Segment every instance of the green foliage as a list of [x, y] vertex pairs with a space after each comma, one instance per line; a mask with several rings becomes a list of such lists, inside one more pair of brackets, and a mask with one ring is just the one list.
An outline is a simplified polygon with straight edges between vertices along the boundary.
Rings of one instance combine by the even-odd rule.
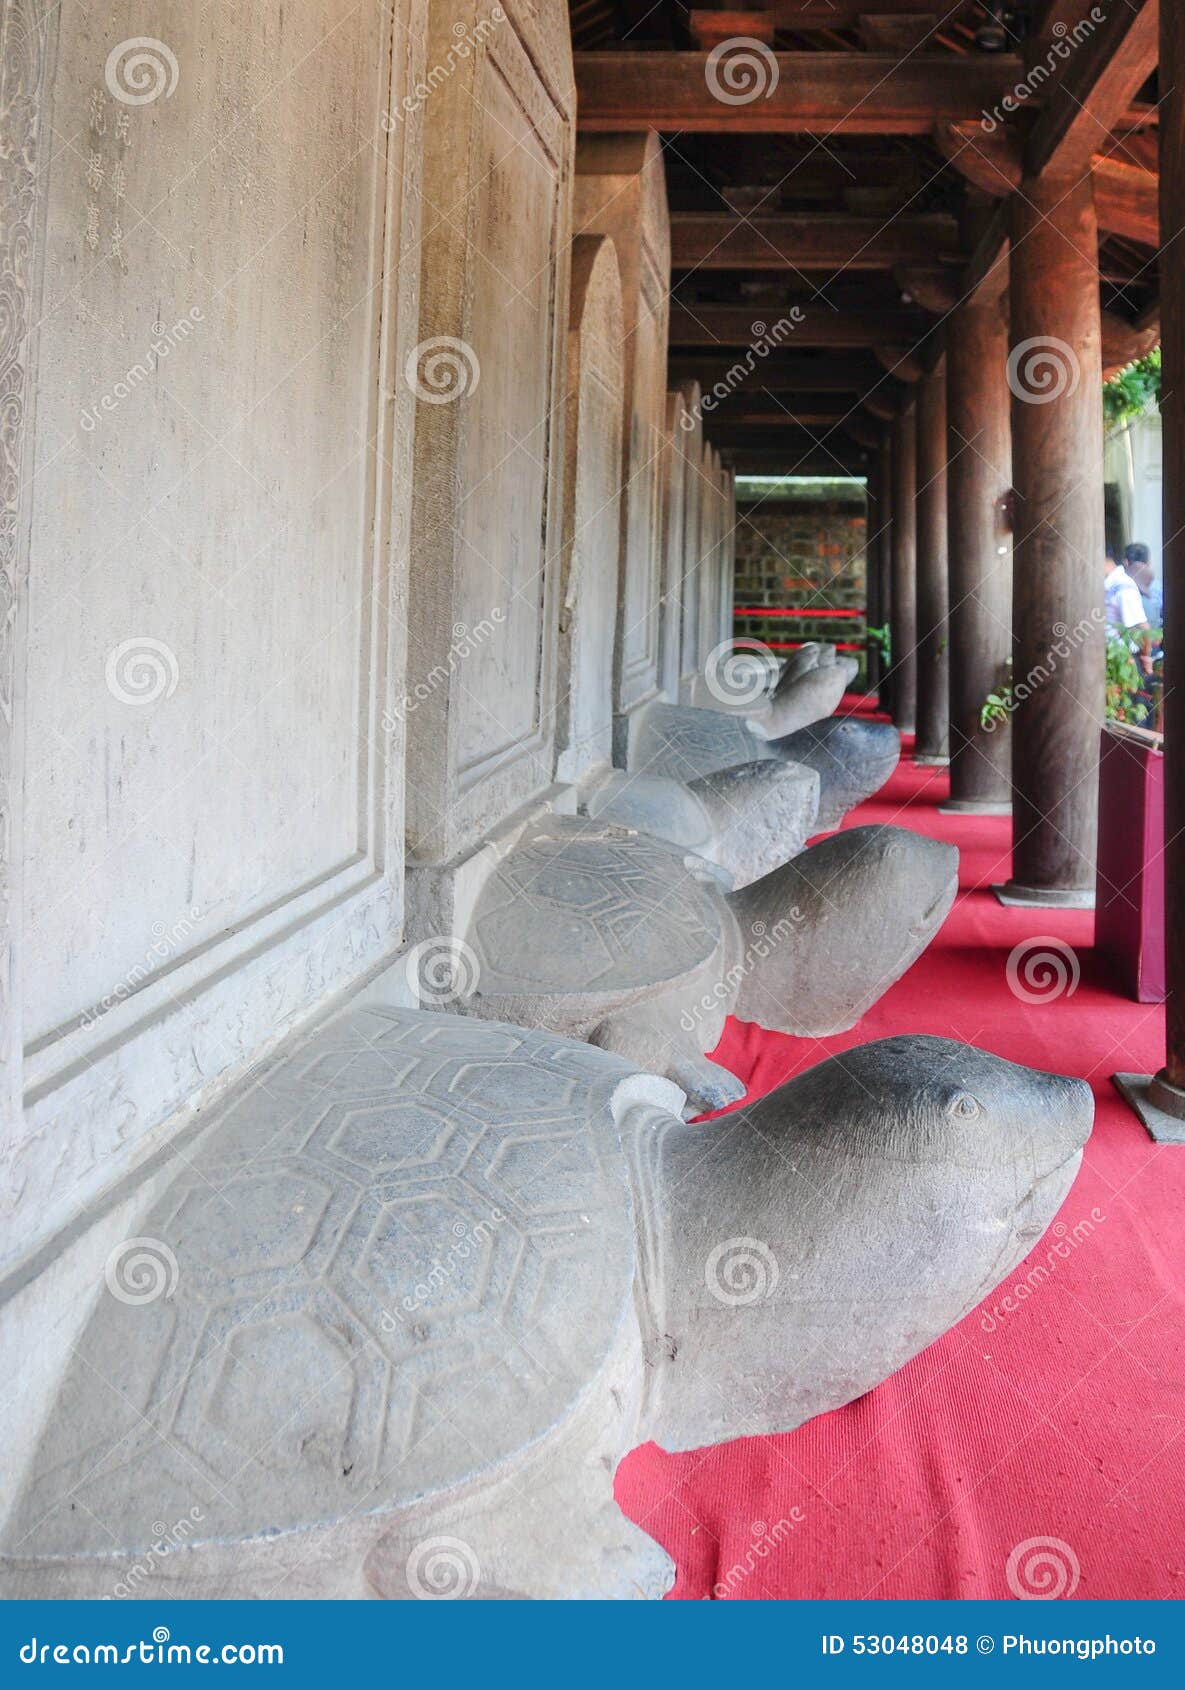
[[[1105, 651], [1105, 717], [1110, 722], [1139, 723], [1142, 712], [1138, 697], [1144, 687], [1145, 680], [1137, 659], [1130, 649], [1128, 636], [1108, 626]], [[992, 731], [1010, 717], [1015, 707], [1012, 661], [1009, 657], [1003, 666], [995, 687], [988, 695], [980, 709], [980, 726], [987, 731]], [[1152, 632], [1153, 644], [1159, 643], [1163, 635], [1155, 628]]]
[[882, 662], [887, 666], [891, 666], [891, 643], [890, 628], [887, 623], [879, 626], [868, 625], [866, 632], [866, 642], [869, 648], [874, 648], [879, 652]]
[[1012, 660], [1010, 656], [1003, 664], [994, 690], [987, 695], [980, 712], [980, 726], [987, 731], [993, 731], [995, 727], [1007, 721], [1013, 710], [1012, 683]]
[[1103, 386], [1104, 419], [1108, 427], [1115, 427], [1132, 418], [1141, 414], [1161, 398], [1161, 349], [1157, 349], [1128, 366]]

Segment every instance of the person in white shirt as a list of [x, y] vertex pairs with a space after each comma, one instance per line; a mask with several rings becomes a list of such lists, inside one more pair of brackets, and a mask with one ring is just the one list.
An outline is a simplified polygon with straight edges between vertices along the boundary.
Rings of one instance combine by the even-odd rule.
[[1108, 624], [1124, 631], [1131, 637], [1132, 649], [1145, 676], [1152, 673], [1151, 632], [1139, 587], [1123, 567], [1118, 564], [1113, 550], [1108, 547], [1104, 564], [1105, 586], [1105, 611]]

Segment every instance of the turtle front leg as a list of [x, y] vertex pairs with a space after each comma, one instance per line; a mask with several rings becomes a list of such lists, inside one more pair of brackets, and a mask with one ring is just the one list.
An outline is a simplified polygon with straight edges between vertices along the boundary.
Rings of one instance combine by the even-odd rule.
[[608, 1017], [591, 1032], [588, 1042], [619, 1055], [647, 1071], [667, 1077], [686, 1094], [685, 1119], [727, 1108], [744, 1097], [746, 1088], [729, 1070], [705, 1057], [704, 1046], [713, 1047], [718, 1041], [726, 1014], [711, 992], [704, 994], [709, 1002], [689, 1003], [684, 994], [671, 994], [633, 1006]]

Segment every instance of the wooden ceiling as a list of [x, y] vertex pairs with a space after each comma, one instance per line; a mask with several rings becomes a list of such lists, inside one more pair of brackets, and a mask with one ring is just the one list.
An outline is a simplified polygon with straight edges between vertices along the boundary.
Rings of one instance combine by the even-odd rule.
[[[857, 468], [923, 360], [940, 356], [944, 320], [953, 305], [975, 289], [998, 286], [1007, 239], [1006, 200], [1027, 172], [1093, 170], [1099, 218], [1106, 360], [1114, 366], [1158, 340], [1155, 0], [1036, 0], [1002, 6], [976, 0], [903, 0], [769, 0], [740, 9], [704, 4], [694, 11], [671, 0], [571, 0], [580, 126], [586, 130], [655, 127], [664, 141], [672, 222], [671, 380], [718, 380], [767, 327], [797, 306], [794, 331], [705, 419], [707, 433], [738, 468], [832, 455]], [[715, 98], [707, 86], [706, 55], [718, 41], [754, 37], [777, 57], [772, 94], [735, 104]], [[1000, 109], [1005, 96], [1023, 82], [1028, 90], [1012, 116]]]

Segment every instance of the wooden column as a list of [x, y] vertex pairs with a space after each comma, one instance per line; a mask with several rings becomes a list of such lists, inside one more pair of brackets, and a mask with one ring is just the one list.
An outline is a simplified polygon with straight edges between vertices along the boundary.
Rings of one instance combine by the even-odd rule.
[[[880, 561], [880, 532], [884, 519], [885, 502], [883, 481], [886, 467], [883, 455], [878, 452], [873, 455], [869, 468], [867, 484], [865, 556], [866, 598], [866, 626], [879, 626], [882, 620]], [[878, 647], [870, 642], [866, 646], [866, 691], [875, 693], [880, 685], [881, 667]]]
[[916, 507], [917, 466], [916, 404], [911, 397], [892, 425], [892, 510], [891, 642], [892, 708], [893, 720], [901, 732], [915, 731], [917, 676], [916, 647], [916, 571], [917, 549]]
[[917, 414], [917, 735], [915, 760], [925, 763], [946, 763], [949, 725], [947, 623], [948, 608], [947, 503], [947, 413], [945, 364], [940, 362], [918, 385]]
[[950, 798], [943, 810], [1000, 815], [1011, 811], [1011, 719], [1006, 717], [988, 731], [981, 726], [982, 705], [1004, 680], [1011, 647], [1012, 543], [1009, 521], [1012, 457], [1006, 299], [969, 303], [959, 306], [948, 322], [947, 354], [950, 697]]
[[1013, 474], [1015, 493], [1013, 796], [1013, 877], [1000, 894], [1006, 902], [1091, 908], [1094, 899], [1099, 746], [1104, 694], [1104, 626], [1102, 613], [1104, 529], [1102, 453], [1101, 344], [1097, 226], [1090, 179], [1046, 176], [1026, 180], [1011, 202], [1010, 346], [1008, 378], [1012, 396]]
[[1181, 1141], [1185, 1119], [1185, 706], [1179, 680], [1185, 664], [1185, 390], [1185, 274], [1177, 255], [1185, 238], [1185, 12], [1176, 4], [1160, 8], [1160, 209], [1162, 246], [1161, 287], [1163, 375], [1164, 533], [1163, 569], [1166, 666], [1165, 811], [1166, 950], [1167, 984], [1165, 1066], [1152, 1082], [1150, 1102], [1176, 1122], [1176, 1133], [1162, 1119], [1155, 1136]]
[[[892, 602], [893, 508], [893, 474], [892, 435], [890, 430], [886, 430], [879, 455], [882, 502], [876, 562], [879, 579], [880, 626], [891, 625]], [[880, 667], [880, 683], [878, 689], [878, 701], [882, 709], [892, 712], [892, 666], [882, 661]]]

